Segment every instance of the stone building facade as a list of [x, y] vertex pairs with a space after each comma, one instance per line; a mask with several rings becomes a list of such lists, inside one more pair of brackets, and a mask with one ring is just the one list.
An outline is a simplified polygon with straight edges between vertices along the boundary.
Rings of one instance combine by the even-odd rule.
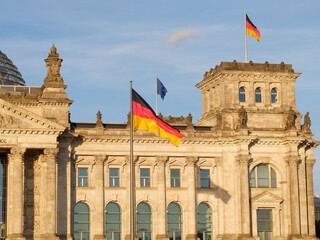
[[[203, 80], [196, 85], [202, 93], [202, 113], [200, 121], [193, 124], [191, 115], [184, 117], [161, 117], [181, 131], [184, 137], [178, 149], [153, 133], [138, 131], [134, 133], [135, 200], [136, 204], [135, 225], [138, 239], [260, 239], [264, 240], [279, 239], [315, 239], [313, 179], [312, 170], [315, 163], [313, 152], [317, 144], [311, 132], [309, 115], [302, 120], [295, 101], [295, 81], [299, 76], [289, 64], [243, 63], [235, 62], [224, 62], [204, 74]], [[53, 45], [46, 60], [47, 74], [41, 87], [0, 86], [0, 148], [2, 183], [2, 233], [9, 239], [129, 239], [130, 231], [130, 148], [130, 124], [103, 124], [99, 111], [96, 123], [78, 123], [70, 120], [69, 107], [72, 103], [65, 91], [66, 86], [60, 74], [61, 58]]]

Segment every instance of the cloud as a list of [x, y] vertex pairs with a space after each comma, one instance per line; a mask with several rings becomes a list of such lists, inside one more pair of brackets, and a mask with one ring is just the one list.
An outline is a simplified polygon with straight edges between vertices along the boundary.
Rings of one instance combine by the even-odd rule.
[[177, 32], [176, 32], [170, 36], [167, 42], [170, 44], [177, 44], [181, 42], [185, 41], [190, 38], [195, 37], [200, 35], [200, 32], [194, 29], [183, 29], [185, 30], [181, 30]]

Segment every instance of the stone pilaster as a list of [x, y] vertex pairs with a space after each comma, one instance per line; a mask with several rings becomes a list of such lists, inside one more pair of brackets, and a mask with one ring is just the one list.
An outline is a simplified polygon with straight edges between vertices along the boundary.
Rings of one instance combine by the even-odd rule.
[[299, 210], [299, 199], [298, 178], [298, 169], [297, 171], [298, 163], [298, 158], [294, 156], [292, 157], [288, 157], [286, 160], [288, 169], [289, 183], [290, 206], [291, 229], [291, 233], [288, 234], [292, 237], [296, 237], [300, 236], [300, 224], [299, 215], [300, 217]]
[[42, 160], [42, 167], [44, 171], [40, 171], [42, 175], [46, 171], [46, 175], [41, 177], [46, 180], [45, 188], [41, 187], [42, 197], [42, 208], [41, 210], [45, 213], [42, 215], [42, 219], [45, 215], [45, 227], [43, 224], [41, 231], [42, 231], [41, 238], [44, 239], [59, 239], [56, 234], [57, 228], [56, 222], [57, 220], [57, 214], [56, 203], [57, 199], [56, 190], [56, 162], [58, 151], [58, 149], [53, 148], [44, 149], [44, 154]]
[[249, 163], [249, 156], [247, 155], [239, 155], [236, 160], [237, 163], [239, 168], [239, 173], [240, 181], [239, 179], [240, 199], [240, 208], [241, 230], [241, 238], [243, 239], [250, 238], [252, 233], [250, 231], [251, 227], [250, 210], [250, 205], [249, 180], [249, 169], [248, 165]]
[[15, 240], [21, 240], [25, 239], [23, 232], [24, 227], [23, 226], [23, 221], [24, 217], [23, 208], [24, 201], [23, 196], [24, 196], [23, 191], [23, 164], [24, 156], [26, 149], [24, 148], [15, 147], [10, 150], [10, 154], [8, 154], [8, 173], [7, 206], [7, 234], [6, 239]]
[[314, 204], [314, 199], [313, 180], [313, 167], [316, 161], [315, 159], [308, 159], [307, 157], [306, 162], [306, 167], [307, 187], [307, 200], [308, 216], [308, 220], [309, 226], [308, 224], [309, 230], [308, 228], [310, 237], [311, 236], [315, 236], [316, 235], [315, 231], [315, 227]]
[[188, 197], [187, 210], [188, 215], [185, 221], [187, 221], [187, 229], [185, 229], [186, 237], [187, 240], [195, 240], [197, 239], [197, 235], [196, 208], [197, 210], [196, 201], [196, 185], [195, 178], [196, 180], [195, 173], [195, 165], [199, 158], [195, 157], [186, 157], [186, 164], [185, 169], [187, 177], [187, 193]]
[[156, 163], [157, 183], [158, 193], [157, 214], [157, 226], [155, 226], [156, 232], [156, 240], [166, 240], [166, 187], [166, 177], [165, 170], [166, 162], [168, 161], [168, 157], [164, 156], [162, 156], [156, 158]]
[[95, 211], [93, 212], [92, 213], [95, 225], [94, 230], [95, 233], [93, 239], [96, 240], [103, 240], [105, 239], [104, 234], [104, 221], [102, 221], [104, 214], [105, 205], [104, 200], [104, 163], [106, 159], [106, 156], [100, 155], [96, 156], [95, 155], [94, 161], [93, 172], [92, 176], [94, 176], [95, 188]]

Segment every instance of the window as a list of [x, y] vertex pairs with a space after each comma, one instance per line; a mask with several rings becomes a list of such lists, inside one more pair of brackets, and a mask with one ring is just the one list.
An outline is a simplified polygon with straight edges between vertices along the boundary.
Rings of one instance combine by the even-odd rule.
[[119, 168], [110, 168], [109, 171], [109, 186], [112, 187], [119, 187], [120, 185], [119, 172]]
[[271, 93], [271, 103], [277, 103], [278, 102], [277, 95], [277, 89], [276, 88], [272, 88]]
[[88, 187], [88, 168], [84, 168], [80, 167], [79, 169], [78, 167], [78, 187]]
[[200, 169], [200, 187], [203, 188], [210, 188], [210, 170], [208, 169]]
[[173, 187], [180, 187], [180, 169], [170, 169], [170, 186]]
[[261, 89], [260, 88], [256, 88], [255, 91], [255, 102], [257, 103], [261, 103], [262, 101], [262, 96]]
[[150, 187], [150, 169], [148, 168], [141, 168], [140, 171], [140, 187]]
[[74, 239], [77, 240], [89, 240], [90, 230], [90, 213], [89, 208], [86, 203], [80, 202], [76, 204], [74, 208], [74, 220], [73, 231]]
[[151, 219], [151, 210], [148, 204], [143, 202], [137, 206], [137, 235], [139, 240], [151, 240], [151, 228], [152, 224]]
[[105, 220], [106, 221], [105, 226], [106, 236], [107, 240], [120, 240], [121, 238], [121, 213], [120, 208], [118, 204], [114, 202], [110, 202], [106, 207], [106, 210], [105, 215], [106, 213]]
[[277, 183], [277, 179], [275, 170], [270, 166], [265, 164], [259, 164], [251, 170], [250, 175], [250, 187], [256, 188], [276, 188]]
[[242, 102], [246, 102], [246, 98], [245, 89], [244, 87], [240, 87], [239, 90], [239, 101]]
[[212, 238], [211, 230], [212, 228], [212, 212], [211, 208], [208, 204], [204, 203], [200, 203], [198, 206], [197, 211], [197, 231], [198, 239], [203, 240], [211, 240]]
[[271, 240], [272, 238], [272, 210], [270, 209], [258, 209], [257, 212], [257, 224], [258, 236], [259, 236], [261, 240]]
[[167, 208], [167, 226], [168, 236], [170, 240], [181, 240], [182, 238], [182, 217], [181, 210], [180, 206], [176, 203], [170, 203]]

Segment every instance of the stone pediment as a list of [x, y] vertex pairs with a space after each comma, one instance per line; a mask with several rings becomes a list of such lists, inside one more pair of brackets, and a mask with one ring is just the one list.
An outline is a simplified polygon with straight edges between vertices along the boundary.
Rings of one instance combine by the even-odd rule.
[[264, 192], [252, 198], [252, 203], [255, 204], [275, 204], [277, 205], [283, 202], [283, 199], [280, 197], [270, 192]]
[[16, 133], [21, 134], [21, 131], [27, 131], [31, 130], [38, 131], [36, 130], [48, 131], [52, 132], [59, 131], [59, 132], [64, 131], [65, 127], [61, 125], [44, 118], [36, 114], [21, 107], [12, 104], [0, 98], [0, 133]]

